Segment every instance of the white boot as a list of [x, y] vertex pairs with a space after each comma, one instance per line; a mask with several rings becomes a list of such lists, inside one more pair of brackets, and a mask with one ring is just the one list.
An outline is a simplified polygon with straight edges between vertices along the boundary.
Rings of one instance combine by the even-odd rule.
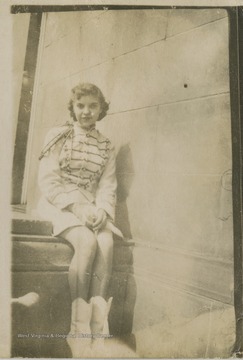
[[30, 307], [38, 303], [40, 299], [40, 297], [37, 293], [33, 292], [31, 292], [23, 296], [16, 298], [12, 298], [11, 303], [12, 304], [19, 304], [28, 307]]
[[111, 305], [113, 299], [112, 297], [106, 302], [104, 298], [100, 296], [96, 296], [91, 299], [92, 305], [91, 327], [91, 331], [93, 339], [92, 340], [92, 356], [105, 357], [106, 351], [104, 344], [105, 339], [109, 337], [109, 332], [108, 317]]
[[68, 333], [67, 341], [70, 347], [72, 353], [72, 357], [74, 358], [89, 357], [91, 349], [91, 332], [90, 323], [92, 311], [92, 304], [86, 302], [81, 298], [76, 298], [72, 303], [71, 325], [69, 335]]

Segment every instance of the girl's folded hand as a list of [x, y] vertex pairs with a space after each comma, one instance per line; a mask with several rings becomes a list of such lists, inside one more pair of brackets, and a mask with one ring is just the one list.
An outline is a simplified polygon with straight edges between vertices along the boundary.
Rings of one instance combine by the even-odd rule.
[[98, 209], [97, 213], [97, 217], [95, 221], [93, 223], [92, 227], [94, 231], [97, 231], [105, 227], [107, 220], [107, 215], [104, 209]]

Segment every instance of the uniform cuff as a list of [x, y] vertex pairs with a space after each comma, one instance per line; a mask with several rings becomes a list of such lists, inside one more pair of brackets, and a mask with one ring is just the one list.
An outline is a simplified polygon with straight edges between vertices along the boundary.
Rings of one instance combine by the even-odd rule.
[[107, 214], [111, 219], [113, 222], [115, 215], [115, 211], [113, 207], [109, 204], [101, 202], [97, 202], [96, 205], [97, 209], [101, 209], [105, 210]]

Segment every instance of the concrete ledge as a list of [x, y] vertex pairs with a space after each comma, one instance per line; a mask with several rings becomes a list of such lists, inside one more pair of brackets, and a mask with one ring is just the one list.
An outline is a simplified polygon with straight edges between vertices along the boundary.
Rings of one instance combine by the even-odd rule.
[[32, 219], [28, 218], [24, 219], [20, 219], [14, 218], [12, 221], [12, 233], [14, 234], [35, 235], [41, 235], [52, 236], [52, 226], [51, 222], [45, 221], [43, 221], [39, 219]]

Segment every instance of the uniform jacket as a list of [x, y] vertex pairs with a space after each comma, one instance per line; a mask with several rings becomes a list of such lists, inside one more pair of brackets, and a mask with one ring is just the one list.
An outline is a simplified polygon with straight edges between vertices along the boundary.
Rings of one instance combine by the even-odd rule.
[[[116, 190], [117, 184], [115, 172], [115, 152], [109, 139], [103, 136], [97, 129], [93, 128], [88, 131], [84, 130], [75, 122], [70, 131], [66, 131], [67, 134], [57, 141], [49, 150], [45, 152], [40, 162], [38, 181], [43, 196], [39, 205], [39, 212], [54, 223], [54, 235], [73, 225], [76, 227], [78, 219], [71, 213], [66, 210], [67, 206], [76, 202], [94, 204], [98, 209], [101, 208], [105, 210], [111, 219], [114, 219], [116, 196]], [[52, 128], [47, 134], [44, 145], [48, 148], [48, 144], [62, 132], [68, 130], [68, 126]]]

